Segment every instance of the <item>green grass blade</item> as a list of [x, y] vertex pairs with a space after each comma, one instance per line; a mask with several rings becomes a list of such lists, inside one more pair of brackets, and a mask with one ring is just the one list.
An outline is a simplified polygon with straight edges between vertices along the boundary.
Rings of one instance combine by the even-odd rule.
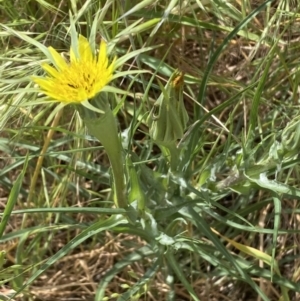
[[190, 284], [187, 280], [183, 272], [178, 263], [173, 255], [172, 251], [168, 251], [166, 255], [166, 258], [170, 266], [173, 270], [177, 276], [188, 292], [191, 298], [196, 301], [201, 301], [197, 296], [195, 292]]
[[23, 286], [18, 289], [14, 296], [14, 297], [34, 281], [52, 265], [67, 254], [72, 250], [89, 238], [103, 231], [111, 229], [116, 226], [121, 224], [125, 222], [126, 224], [126, 220], [121, 216], [113, 216], [105, 220], [101, 220], [95, 223], [84, 230], [78, 235], [74, 238], [70, 240], [67, 244], [54, 255], [43, 264], [26, 282]]
[[135, 298], [141, 298], [146, 292], [145, 286], [155, 277], [155, 275], [160, 267], [161, 263], [161, 262], [160, 258], [157, 258], [150, 268], [148, 268], [144, 275], [130, 288], [117, 299], [117, 301], [133, 300]]
[[[222, 44], [218, 47], [211, 57], [208, 63], [203, 76], [199, 90], [198, 97], [198, 101], [199, 103], [203, 103], [205, 98], [205, 93], [208, 80], [214, 65], [223, 51], [232, 39], [236, 36], [238, 32], [248, 24], [261, 10], [269, 4], [275, 1], [273, 0], [267, 0], [250, 13], [243, 21], [230, 32], [224, 40]], [[200, 112], [199, 107], [197, 107], [195, 119], [199, 119], [200, 115]]]
[[246, 281], [261, 297], [264, 301], [270, 301], [268, 297], [266, 296], [264, 292], [262, 292], [256, 284], [249, 276], [238, 264], [234, 258], [227, 250], [218, 238], [212, 231], [207, 223], [199, 214], [195, 212], [193, 208], [189, 207], [188, 211], [191, 216], [192, 221], [197, 225], [198, 230], [202, 232], [203, 234], [204, 235], [208, 237], [211, 242], [215, 245], [218, 251], [222, 253], [222, 254], [232, 265], [239, 273], [244, 281]]
[[101, 282], [100, 281], [96, 294], [94, 301], [102, 301], [104, 297], [105, 293], [105, 290], [107, 286], [116, 274], [117, 274], [125, 267], [132, 264], [133, 263], [140, 260], [145, 257], [150, 256], [154, 253], [153, 252], [149, 247], [150, 246], [145, 246], [127, 256], [121, 261], [115, 264], [113, 268], [103, 276]]
[[[109, 208], [87, 207], [80, 207], [76, 208], [72, 207], [57, 207], [55, 208], [35, 208], [23, 209], [11, 211], [11, 214], [20, 214], [41, 213], [75, 213], [96, 214], [108, 214], [112, 215], [121, 214], [126, 214], [127, 212], [125, 209], [121, 208]], [[0, 217], [5, 215], [5, 212], [1, 213], [0, 212]]]
[[19, 194], [22, 184], [26, 169], [27, 169], [28, 158], [27, 154], [22, 171], [17, 178], [12, 188], [7, 201], [4, 211], [2, 215], [2, 219], [0, 225], [0, 240], [5, 230], [7, 223], [15, 205], [18, 199]]

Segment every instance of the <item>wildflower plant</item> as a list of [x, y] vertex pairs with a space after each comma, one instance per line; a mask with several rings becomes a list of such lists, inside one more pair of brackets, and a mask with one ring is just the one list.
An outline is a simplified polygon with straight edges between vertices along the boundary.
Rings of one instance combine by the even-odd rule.
[[[139, 71], [129, 71], [125, 73], [114, 74], [116, 67], [138, 53], [149, 50], [149, 47], [124, 56], [119, 59], [115, 57], [109, 62], [107, 47], [107, 43], [102, 39], [99, 50], [91, 48], [95, 43], [90, 41], [85, 37], [77, 33], [75, 28], [75, 24], [71, 21], [71, 37], [70, 58], [69, 62], [51, 46], [46, 48], [41, 44], [26, 36], [19, 34], [23, 38], [39, 47], [46, 54], [53, 66], [48, 63], [42, 63], [42, 67], [47, 74], [46, 76], [32, 76], [32, 81], [38, 85], [38, 91], [49, 97], [49, 101], [59, 102], [58, 110], [70, 104], [78, 111], [90, 133], [98, 139], [104, 147], [110, 160], [114, 176], [115, 202], [116, 207], [125, 208], [128, 206], [125, 196], [125, 176], [123, 160], [122, 147], [119, 138], [115, 116], [111, 110], [107, 95], [103, 92], [111, 92], [124, 94], [128, 93], [119, 89], [107, 86], [110, 82], [117, 77], [141, 72]], [[30, 192], [31, 197], [36, 183], [33, 180]], [[99, 95], [100, 91], [104, 94]]]
[[[264, 136], [264, 131], [259, 132], [262, 142], [267, 141], [269, 147], [262, 150], [252, 137], [256, 121], [252, 118], [253, 123], [248, 137], [240, 140], [215, 116], [234, 105], [234, 110], [228, 114], [228, 124], [234, 117], [242, 96], [258, 100], [260, 95], [253, 95], [252, 89], [236, 82], [228, 82], [223, 87], [233, 93], [227, 101], [216, 106], [211, 112], [201, 113], [200, 104], [205, 98], [205, 90], [214, 64], [235, 35], [249, 36], [242, 31], [255, 15], [250, 15], [231, 31], [211, 56], [206, 70], [200, 79], [171, 68], [165, 63], [144, 54], [157, 47], [136, 47], [127, 53], [120, 51], [121, 55], [117, 56], [114, 48], [121, 37], [131, 39], [134, 34], [150, 29], [149, 41], [174, 9], [178, 1], [171, 1], [160, 18], [127, 23], [127, 17], [145, 7], [149, 1], [142, 1], [123, 15], [125, 28], [111, 38], [95, 41], [104, 13], [114, 1], [107, 1], [105, 6], [89, 16], [94, 18], [87, 35], [81, 34], [75, 29], [82, 25], [71, 17], [68, 33], [71, 39], [68, 56], [63, 56], [59, 50], [45, 46], [27, 34], [2, 25], [6, 33], [19, 38], [38, 49], [40, 62], [30, 62], [38, 67], [36, 73], [26, 78], [28, 86], [21, 91], [37, 98], [23, 106], [52, 105], [46, 124], [53, 121], [42, 149], [36, 148], [23, 160], [24, 169], [13, 185], [0, 225], [0, 242], [21, 238], [18, 247], [16, 266], [6, 270], [4, 266], [6, 253], [0, 250], [0, 268], [4, 267], [4, 274], [10, 276], [0, 283], [12, 282], [15, 290], [14, 296], [23, 291], [51, 267], [69, 253], [87, 245], [92, 251], [96, 244], [103, 244], [101, 233], [124, 234], [142, 240], [142, 245], [133, 248], [109, 269], [105, 270], [92, 293], [95, 301], [104, 301], [114, 297], [120, 300], [138, 300], [144, 298], [156, 278], [163, 278], [168, 287], [167, 300], [177, 300], [175, 295], [176, 287], [183, 285], [189, 298], [196, 301], [201, 300], [203, 287], [198, 287], [199, 279], [206, 284], [209, 276], [220, 281], [226, 278], [245, 282], [254, 293], [264, 301], [270, 301], [265, 292], [257, 283], [256, 279], [273, 282], [277, 285], [281, 300], [289, 301], [288, 290], [300, 291], [297, 282], [282, 277], [280, 263], [275, 256], [277, 236], [279, 232], [280, 198], [281, 194], [300, 198], [299, 189], [293, 189], [287, 184], [268, 179], [269, 174], [275, 177], [281, 170], [282, 164], [289, 165], [298, 153], [300, 132], [298, 118], [293, 119], [281, 132], [282, 141]], [[35, 201], [36, 181], [38, 177], [46, 178], [41, 168], [44, 157], [52, 155], [51, 149], [47, 152], [50, 142], [62, 116], [67, 111], [74, 112], [89, 134], [99, 140], [109, 159], [111, 173], [99, 171], [93, 179], [97, 183], [97, 177], [106, 176], [105, 185], [113, 190], [113, 203], [109, 197], [110, 189], [86, 207], [57, 205], [53, 200], [44, 209]], [[257, 187], [270, 192], [275, 205], [274, 229], [258, 227], [246, 216], [256, 216], [256, 208], [264, 202], [249, 204], [253, 210], [235, 204], [226, 207], [233, 193], [238, 194], [237, 203], [251, 200], [251, 191]], [[36, 249], [39, 256], [37, 263], [25, 258], [31, 265], [23, 269], [23, 247], [30, 253], [33, 249], [31, 245], [27, 248], [24, 243], [32, 236], [45, 234], [49, 245], [56, 230], [63, 231], [74, 228], [77, 232], [61, 247], [45, 259]], [[27, 216], [33, 214], [48, 215], [42, 222], [52, 222], [49, 226], [28, 227], [23, 219], [25, 228], [5, 235], [8, 217], [17, 213]], [[26, 169], [38, 153], [39, 158], [28, 192], [25, 192], [27, 208], [17, 211], [13, 210], [22, 186]], [[107, 287], [116, 275], [140, 262], [144, 273], [135, 277], [135, 284], [130, 280], [111, 294]], [[240, 234], [237, 230], [254, 235], [258, 234], [269, 235], [272, 241], [271, 251], [257, 249], [236, 241]], [[187, 80], [200, 87], [198, 103], [194, 94], [194, 116], [188, 115], [183, 92]], [[142, 100], [138, 107], [134, 101], [138, 99], [128, 84], [126, 91], [116, 87], [116, 78], [136, 80], [144, 88]], [[140, 55], [139, 66], [141, 62], [153, 70], [152, 78], [143, 78], [143, 67], [135, 71], [121, 71], [125, 62]], [[212, 141], [210, 133], [214, 134], [214, 130], [205, 128], [205, 122], [210, 116], [222, 126], [216, 141]], [[89, 214], [93, 217], [87, 223], [71, 219], [69, 213]], [[125, 115], [131, 116], [122, 125], [126, 130], [120, 131], [117, 112], [124, 106]], [[100, 195], [89, 187], [82, 195], [90, 201], [90, 194]], [[133, 141], [133, 135], [143, 133], [143, 141]], [[216, 77], [210, 84], [222, 84], [224, 79]], [[219, 28], [202, 22], [201, 27], [206, 26], [210, 30]], [[156, 76], [160, 71], [164, 76], [165, 84]], [[220, 143], [223, 129], [229, 135]], [[123, 100], [128, 96], [135, 100], [130, 103]], [[115, 30], [119, 24], [119, 19], [112, 23]], [[267, 266], [255, 266], [258, 260]], [[179, 20], [174, 12], [172, 22]], [[186, 5], [188, 1], [176, 7], [181, 12], [181, 5]], [[150, 98], [149, 89], [155, 90]], [[84, 188], [77, 185], [76, 192]], [[187, 17], [184, 24], [190, 24]], [[65, 188], [75, 188], [68, 184]], [[24, 271], [32, 273], [24, 276]], [[254, 12], [262, 10], [263, 5]], [[228, 27], [219, 27], [223, 31]]]
[[[95, 101], [99, 93], [104, 91], [107, 84], [112, 80], [115, 67], [116, 58], [109, 64], [107, 53], [107, 44], [103, 39], [97, 56], [92, 50], [89, 41], [81, 35], [74, 33], [72, 46], [70, 49], [70, 62], [66, 62], [62, 56], [57, 51], [51, 47], [48, 48], [51, 55], [54, 68], [48, 64], [42, 64], [42, 68], [47, 72], [48, 76], [44, 77], [33, 77], [32, 79], [46, 95], [64, 105], [71, 104], [78, 110], [90, 133], [99, 139], [105, 148], [110, 159], [114, 175], [115, 199], [115, 203], [117, 207], [125, 208], [127, 204], [124, 193], [125, 193], [124, 172], [123, 166], [121, 144], [119, 140], [115, 117], [112, 112], [106, 97], [102, 97], [99, 101]], [[92, 105], [91, 103], [99, 104], [98, 108]], [[99, 116], [95, 115], [97, 111]]]

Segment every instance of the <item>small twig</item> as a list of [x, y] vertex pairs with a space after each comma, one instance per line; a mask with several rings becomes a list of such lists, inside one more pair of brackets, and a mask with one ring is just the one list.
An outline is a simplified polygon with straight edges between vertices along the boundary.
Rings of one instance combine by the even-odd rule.
[[53, 21], [50, 26], [49, 31], [48, 29], [47, 34], [43, 42], [43, 44], [45, 44], [50, 33], [56, 22], [58, 14], [59, 14], [58, 11], [59, 11], [61, 7], [64, 2], [64, 0], [61, 0], [57, 8], [57, 12], [54, 16]]
[[63, 109], [63, 107], [56, 115], [52, 123], [50, 130], [49, 130], [39, 157], [37, 163], [31, 183], [28, 198], [28, 204], [30, 204], [32, 200], [32, 198], [34, 194], [35, 189], [37, 180], [43, 163], [44, 157], [55, 131], [55, 127], [56, 127], [62, 115]]

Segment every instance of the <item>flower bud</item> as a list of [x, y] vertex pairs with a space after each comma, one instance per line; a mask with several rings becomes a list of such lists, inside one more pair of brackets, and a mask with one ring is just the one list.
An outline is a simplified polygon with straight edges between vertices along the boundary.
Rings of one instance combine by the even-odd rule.
[[184, 74], [181, 72], [175, 71], [164, 88], [159, 82], [162, 92], [161, 94], [155, 103], [147, 118], [147, 122], [149, 126], [149, 132], [152, 139], [157, 142], [162, 142], [166, 143], [173, 142], [183, 137], [186, 126], [188, 119], [188, 115], [185, 108], [183, 100], [183, 78]]

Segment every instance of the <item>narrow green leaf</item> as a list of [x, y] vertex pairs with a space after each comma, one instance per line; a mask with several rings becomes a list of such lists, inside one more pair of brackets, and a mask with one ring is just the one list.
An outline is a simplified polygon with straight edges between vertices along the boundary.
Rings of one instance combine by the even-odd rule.
[[105, 293], [105, 290], [107, 286], [116, 274], [118, 274], [125, 267], [132, 264], [133, 263], [140, 260], [145, 257], [147, 257], [153, 254], [153, 252], [149, 246], [145, 246], [141, 248], [132, 253], [127, 256], [121, 261], [115, 264], [113, 268], [111, 269], [102, 277], [97, 290], [96, 295], [94, 300], [97, 301], [102, 301], [104, 297]]
[[[236, 36], [238, 32], [248, 24], [261, 10], [269, 4], [275, 1], [273, 0], [267, 0], [250, 13], [248, 16], [229, 33], [222, 43], [213, 54], [210, 59], [207, 65], [207, 67], [203, 76], [199, 90], [198, 97], [198, 102], [202, 104], [205, 98], [205, 93], [208, 80], [209, 77], [214, 65], [223, 51], [234, 37]], [[196, 112], [196, 119], [199, 119], [200, 115], [200, 109], [199, 106]]]
[[16, 204], [23, 180], [25, 172], [27, 168], [28, 159], [28, 155], [27, 154], [22, 171], [17, 178], [12, 188], [7, 201], [4, 211], [2, 215], [2, 219], [0, 225], [0, 240], [5, 230], [7, 223], [15, 204]]
[[123, 65], [125, 62], [132, 58], [137, 56], [142, 53], [145, 52], [155, 49], [159, 47], [159, 44], [158, 46], [148, 47], [147, 47], [130, 52], [117, 59], [115, 63], [115, 67], [116, 69]]
[[157, 258], [154, 262], [152, 266], [149, 268], [147, 270], [141, 278], [129, 289], [116, 300], [118, 301], [133, 300], [133, 298], [132, 297], [138, 293], [139, 293], [140, 290], [145, 291], [144, 287], [147, 285], [152, 278], [154, 278], [156, 273], [160, 267], [161, 262], [160, 258]]
[[274, 46], [273, 46], [269, 54], [266, 58], [267, 62], [265, 67], [264, 68], [263, 73], [258, 83], [258, 85], [255, 91], [255, 94], [251, 105], [250, 118], [250, 128], [249, 134], [251, 134], [251, 132], [255, 130], [257, 122], [257, 119], [260, 114], [259, 113], [259, 105], [261, 101], [263, 91], [265, 87], [266, 81], [268, 80], [268, 76], [271, 65], [273, 61], [273, 59], [277, 52], [277, 45], [276, 45]]
[[144, 1], [139, 1], [138, 4], [137, 4], [130, 9], [125, 13], [118, 19], [117, 18], [117, 22], [138, 11], [143, 9], [144, 8], [149, 5], [151, 5], [153, 4], [153, 0], [142, 0]]
[[19, 288], [13, 297], [14, 297], [23, 290], [34, 281], [52, 265], [67, 254], [72, 250], [89, 238], [101, 232], [106, 230], [111, 229], [116, 226], [128, 222], [122, 217], [124, 216], [117, 215], [104, 220], [100, 220], [81, 232], [81, 233], [71, 240], [61, 249], [57, 253], [51, 257], [43, 264], [41, 266], [27, 281], [24, 285]]
[[[278, 234], [280, 225], [281, 209], [281, 201], [276, 193], [273, 193], [274, 213], [274, 230], [272, 244], [272, 251], [271, 270], [271, 274], [273, 277], [274, 263], [276, 260], [276, 251]], [[276, 272], [278, 271], [277, 264], [276, 266]], [[272, 277], [271, 280], [272, 282]]]
[[187, 280], [183, 272], [178, 263], [174, 257], [172, 251], [168, 251], [166, 255], [166, 258], [169, 264], [173, 270], [184, 286], [189, 293], [191, 298], [196, 301], [200, 301], [189, 282]]
[[197, 226], [199, 230], [200, 231], [206, 236], [209, 238], [209, 239], [223, 255], [232, 265], [239, 273], [244, 281], [248, 283], [261, 297], [264, 301], [270, 301], [268, 297], [260, 289], [257, 285], [246, 272], [241, 268], [233, 257], [227, 250], [218, 238], [212, 231], [207, 223], [199, 214], [195, 212], [193, 208], [189, 207], [188, 210], [189, 214], [190, 214], [193, 221]]
[[[50, 208], [34, 208], [15, 210], [10, 213], [13, 214], [19, 214], [40, 213], [75, 213], [80, 214], [78, 213], [95, 214], [126, 214], [127, 212], [125, 209], [121, 208], [110, 208], [88, 207], [52, 207]], [[0, 212], [0, 217], [5, 215], [5, 212], [1, 213]]]

